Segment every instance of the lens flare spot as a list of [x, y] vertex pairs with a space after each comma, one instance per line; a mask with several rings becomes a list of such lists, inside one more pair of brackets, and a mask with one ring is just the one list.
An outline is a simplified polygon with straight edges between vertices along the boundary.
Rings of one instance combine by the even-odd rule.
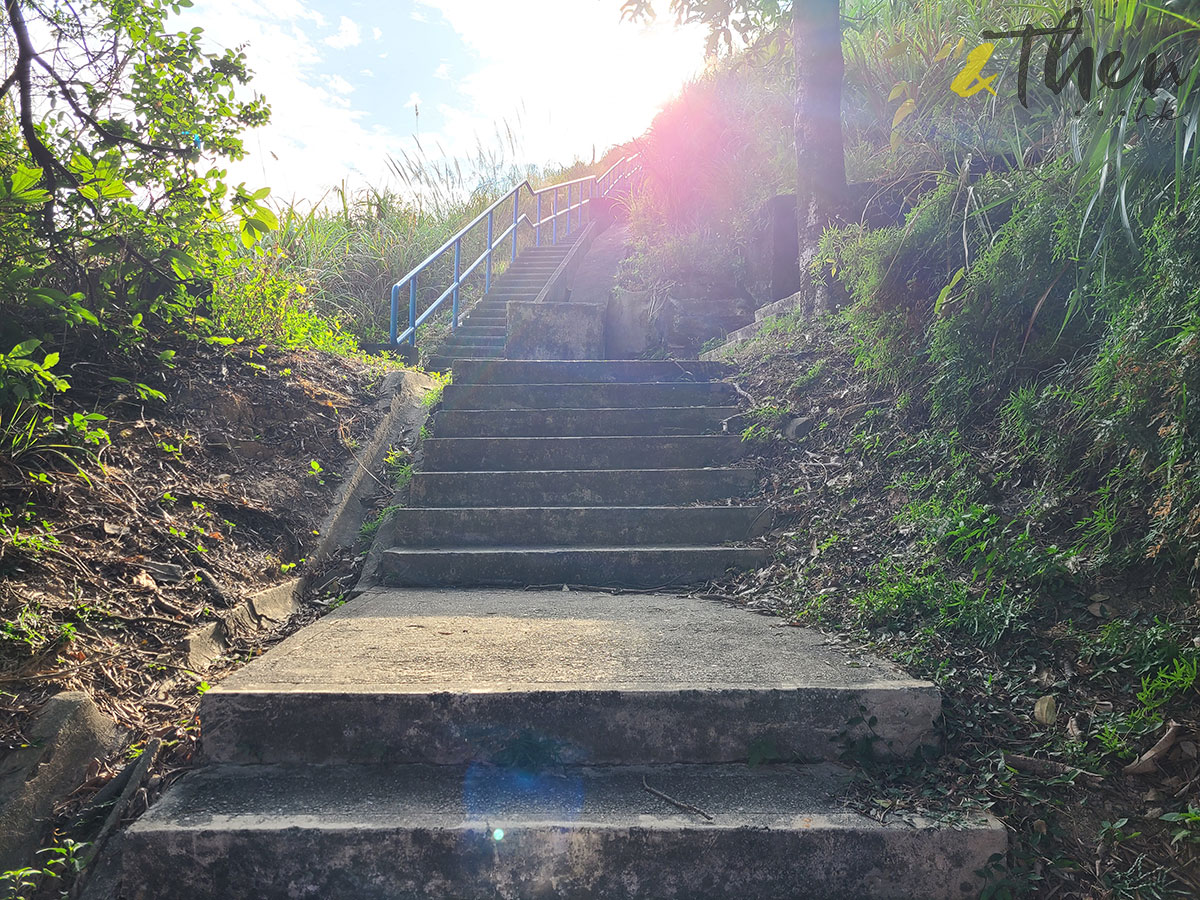
[[494, 830], [493, 835], [494, 840], [498, 841], [502, 841], [504, 837], [505, 833], [503, 829], [499, 828]]

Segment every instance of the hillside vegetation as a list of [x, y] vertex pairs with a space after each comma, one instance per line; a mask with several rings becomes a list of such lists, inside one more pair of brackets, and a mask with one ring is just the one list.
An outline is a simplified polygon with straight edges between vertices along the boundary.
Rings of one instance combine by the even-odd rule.
[[[757, 339], [727, 352], [755, 405], [743, 438], [760, 443], [765, 493], [778, 509], [775, 566], [720, 588], [730, 596], [869, 643], [943, 686], [947, 696], [947, 754], [927, 769], [871, 773], [865, 801], [880, 815], [920, 808], [928, 791], [979, 800], [1001, 815], [1016, 837], [1009, 870], [995, 872], [987, 896], [1158, 898], [1200, 893], [1200, 765], [1197, 761], [1200, 647], [1200, 404], [1200, 202], [1195, 4], [1098, 3], [1078, 14], [1080, 34], [1061, 56], [1058, 76], [1087, 45], [1096, 49], [1057, 90], [1043, 79], [1048, 39], [1032, 42], [1025, 106], [1018, 96], [1020, 40], [1000, 39], [981, 77], [998, 73], [993, 89], [964, 98], [949, 88], [985, 31], [1076, 24], [1061, 6], [897, 2], [844, 4], [846, 165], [853, 185], [838, 223], [824, 234], [814, 272], [840, 299], [838, 309], [814, 320], [795, 313], [769, 321]], [[787, 35], [779, 32], [720, 64], [659, 116], [643, 144], [650, 187], [632, 210], [639, 251], [627, 262], [626, 280], [657, 290], [696, 280], [696, 273], [733, 273], [745, 285], [761, 203], [790, 182]], [[1123, 51], [1120, 87], [1093, 77], [1114, 47]]]

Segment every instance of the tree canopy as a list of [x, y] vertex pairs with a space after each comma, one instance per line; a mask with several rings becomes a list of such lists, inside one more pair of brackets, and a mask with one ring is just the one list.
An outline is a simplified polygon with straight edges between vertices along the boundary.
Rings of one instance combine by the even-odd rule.
[[5, 0], [4, 72], [0, 101], [0, 306], [22, 313], [3, 317], [0, 349], [31, 337], [27, 332], [39, 312], [77, 324], [119, 328], [148, 313], [170, 318], [201, 290], [224, 241], [229, 213], [240, 213], [243, 240], [252, 242], [273, 224], [273, 215], [260, 204], [267, 192], [228, 188], [223, 163], [243, 157], [242, 130], [266, 122], [270, 108], [261, 96], [246, 93], [251, 74], [242, 47], [213, 52], [202, 46], [202, 29], [171, 31], [169, 17], [191, 5], [190, 0]]

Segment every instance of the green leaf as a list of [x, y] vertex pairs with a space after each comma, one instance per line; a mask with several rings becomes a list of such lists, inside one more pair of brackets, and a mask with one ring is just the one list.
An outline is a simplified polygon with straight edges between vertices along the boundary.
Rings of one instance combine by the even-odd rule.
[[892, 123], [893, 130], [897, 128], [906, 118], [916, 111], [916, 101], [910, 97], [902, 103], [895, 112]]
[[108, 182], [103, 185], [101, 189], [101, 195], [108, 199], [120, 199], [129, 198], [134, 196], [133, 192], [122, 182], [118, 180]]
[[170, 248], [163, 251], [163, 255], [169, 262], [172, 268], [179, 277], [186, 278], [195, 271], [199, 267], [199, 263], [194, 257], [187, 253], [173, 248]]
[[279, 220], [275, 213], [267, 207], [259, 206], [256, 211], [257, 218], [263, 222], [269, 230], [277, 230], [279, 227]]
[[42, 168], [18, 165], [11, 178], [11, 190], [14, 195], [23, 194], [41, 181], [43, 173]]
[[51, 369], [60, 361], [60, 354], [56, 352], [47, 354], [43, 361], [42, 366], [45, 369]]
[[26, 357], [41, 345], [41, 340], [37, 339], [29, 339], [18, 344], [12, 349], [8, 355], [10, 357]]
[[953, 289], [965, 275], [965, 268], [960, 267], [952, 277], [951, 282], [942, 288], [935, 303], [933, 311], [935, 315], [939, 314], [943, 306]]

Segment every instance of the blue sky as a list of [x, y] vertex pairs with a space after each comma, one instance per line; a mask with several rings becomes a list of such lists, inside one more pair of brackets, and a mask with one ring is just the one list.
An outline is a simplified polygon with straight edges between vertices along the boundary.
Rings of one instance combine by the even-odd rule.
[[202, 26], [213, 47], [246, 46], [257, 89], [267, 96], [273, 110], [272, 124], [246, 135], [250, 158], [232, 166], [232, 180], [270, 186], [279, 198], [317, 201], [328, 187], [341, 182], [382, 184], [388, 177], [385, 157], [413, 151], [415, 134], [430, 157], [471, 155], [478, 141], [497, 150], [496, 128], [507, 123], [520, 139], [515, 162], [543, 164], [584, 158], [643, 132], [658, 108], [703, 67], [703, 29], [677, 26], [667, 18], [639, 27], [619, 20], [620, 0], [344, 0], [197, 0], [178, 21], [180, 27]]

